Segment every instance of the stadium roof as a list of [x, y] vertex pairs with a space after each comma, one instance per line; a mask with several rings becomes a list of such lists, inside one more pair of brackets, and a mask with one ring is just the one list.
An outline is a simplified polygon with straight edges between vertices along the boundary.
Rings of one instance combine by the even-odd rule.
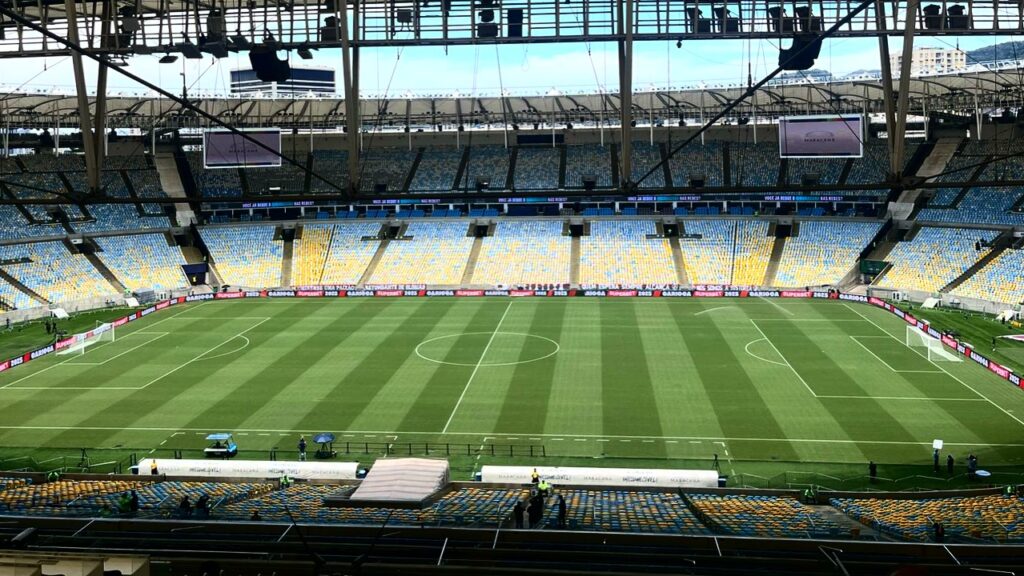
[[[496, 124], [542, 122], [554, 118], [558, 121], [587, 121], [613, 117], [619, 109], [620, 98], [616, 93], [553, 94], [541, 95], [472, 96], [457, 95], [371, 97], [362, 100], [363, 125], [446, 124]], [[766, 86], [738, 109], [741, 116], [849, 112], [883, 112], [884, 92], [880, 78], [822, 83], [779, 84]], [[1024, 88], [1019, 69], [1011, 71], [988, 71], [913, 78], [910, 83], [910, 111], [928, 111], [973, 112], [1006, 106], [1008, 101], [1019, 102]], [[232, 125], [335, 126], [343, 122], [344, 98], [315, 96], [290, 98], [235, 97], [197, 94], [192, 100], [198, 107]], [[639, 91], [633, 94], [634, 117], [641, 118], [696, 118], [714, 113], [741, 96], [745, 88], [738, 85]], [[107, 96], [108, 125], [117, 127], [206, 126], [190, 111], [181, 112], [178, 104], [165, 98], [114, 93]], [[79, 106], [74, 94], [10, 93], [0, 96], [0, 110], [15, 126], [52, 126], [59, 116], [62, 124], [76, 122]]]

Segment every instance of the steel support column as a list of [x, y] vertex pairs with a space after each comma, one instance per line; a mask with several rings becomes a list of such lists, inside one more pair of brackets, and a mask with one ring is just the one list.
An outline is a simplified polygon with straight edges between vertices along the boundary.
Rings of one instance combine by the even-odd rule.
[[[895, 178], [901, 167], [895, 164], [896, 155], [892, 136], [896, 130], [895, 115], [895, 97], [892, 84], [893, 80], [890, 59], [890, 52], [888, 44], [888, 36], [882, 35], [878, 36], [880, 55], [881, 82], [883, 91], [884, 111], [887, 138], [886, 142], [889, 155], [889, 168], [888, 173], [889, 178]], [[885, 30], [887, 25], [885, 19], [885, 0], [876, 0], [876, 22], [879, 29]]]
[[898, 178], [902, 178], [905, 150], [905, 143], [904, 139], [908, 113], [909, 88], [911, 77], [911, 68], [913, 55], [914, 35], [917, 19], [916, 14], [919, 0], [907, 0], [905, 25], [902, 51], [901, 74], [897, 99], [896, 128], [890, 139], [894, 140], [892, 162], [895, 166], [894, 172]]
[[[87, 178], [91, 192], [99, 189], [99, 168], [96, 162], [95, 141], [92, 135], [93, 131], [82, 56], [78, 53], [72, 52], [73, 73], [75, 82], [83, 149], [86, 163]], [[70, 42], [77, 45], [79, 41], [77, 21], [77, 8], [74, 0], [64, 0], [68, 23], [67, 37]]]
[[[346, 2], [341, 2], [339, 13], [339, 24], [342, 47], [342, 71], [346, 118], [346, 131], [345, 146], [348, 153], [348, 167], [349, 177], [348, 190], [350, 195], [356, 195], [360, 189], [359, 178], [359, 138], [360, 120], [359, 116], [358, 53], [352, 46], [348, 24], [348, 6]], [[354, 20], [358, 20], [358, 0], [353, 3], [353, 8], [356, 13]]]
[[618, 40], [618, 65], [620, 92], [620, 123], [619, 178], [620, 188], [625, 189], [630, 188], [632, 184], [632, 99], [633, 41], [633, 0], [620, 0], [617, 2], [619, 30], [622, 39]]

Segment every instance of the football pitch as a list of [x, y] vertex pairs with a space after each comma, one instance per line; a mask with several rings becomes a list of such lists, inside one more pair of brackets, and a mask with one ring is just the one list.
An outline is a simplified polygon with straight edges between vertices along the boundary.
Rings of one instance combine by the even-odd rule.
[[[905, 324], [883, 310], [861, 304], [832, 301], [745, 299], [630, 299], [382, 298], [378, 299], [273, 299], [207, 302], [175, 307], [116, 329], [115, 341], [95, 343], [82, 353], [45, 357], [0, 375], [0, 455], [45, 454], [86, 448], [94, 461], [132, 451], [141, 456], [202, 449], [206, 432], [232, 431], [244, 457], [265, 459], [276, 446], [279, 458], [294, 458], [299, 433], [334, 432], [339, 446], [385, 446], [397, 452], [423, 442], [465, 455], [467, 469], [484, 462], [573, 463], [662, 467], [708, 467], [716, 453], [724, 474], [770, 473], [815, 463], [818, 470], [865, 469], [867, 461], [931, 468], [932, 440], [941, 438], [960, 466], [967, 453], [977, 454], [983, 468], [1024, 464], [1024, 393], [971, 362], [934, 361], [905, 344]], [[500, 458], [509, 445], [542, 447], [545, 461], [512, 450], [513, 458]], [[372, 460], [341, 454], [341, 460]]]

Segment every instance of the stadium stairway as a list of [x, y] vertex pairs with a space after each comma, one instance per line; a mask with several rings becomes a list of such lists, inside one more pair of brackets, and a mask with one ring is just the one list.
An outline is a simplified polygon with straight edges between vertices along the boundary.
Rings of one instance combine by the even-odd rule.
[[570, 272], [570, 283], [574, 285], [578, 285], [580, 276], [581, 240], [579, 236], [571, 238], [570, 261], [571, 265]]
[[[765, 286], [774, 286], [777, 273], [787, 238], [783, 237], [776, 237], [774, 242], [772, 251], [769, 258], [769, 262], [765, 272], [764, 283]], [[771, 231], [774, 233], [774, 224]], [[795, 228], [799, 224], [794, 224]]]
[[293, 239], [283, 240], [282, 259], [281, 282], [282, 286], [292, 286], [292, 271], [293, 261], [294, 243]]
[[462, 286], [467, 286], [471, 284], [472, 278], [483, 243], [484, 238], [479, 237], [475, 237], [468, 259], [461, 282]]
[[359, 280], [358, 285], [365, 285], [373, 275], [374, 272], [386, 251], [391, 241], [385, 238], [381, 240], [379, 245], [376, 251]]
[[12, 276], [0, 268], [0, 278], [1, 278], [19, 290], [42, 304], [46, 305], [50, 304], [50, 302]]
[[198, 222], [194, 212], [187, 202], [187, 197], [173, 153], [158, 153], [153, 157], [162, 189], [170, 198], [181, 198], [183, 202], [175, 203], [174, 207], [176, 214], [177, 225], [186, 226]]
[[682, 285], [686, 285], [690, 284], [684, 263], [680, 244], [678, 236], [669, 239], [672, 252], [673, 263], [676, 270], [677, 282]]
[[975, 274], [1003, 253], [1013, 243], [1013, 232], [1008, 230], [1004, 232], [993, 241], [993, 248], [984, 256], [965, 271], [965, 272], [942, 288], [940, 291], [947, 294], [957, 288]]
[[97, 256], [93, 253], [88, 253], [82, 252], [82, 254], [105, 279], [116, 289], [119, 294], [125, 294], [127, 291], [125, 286]]

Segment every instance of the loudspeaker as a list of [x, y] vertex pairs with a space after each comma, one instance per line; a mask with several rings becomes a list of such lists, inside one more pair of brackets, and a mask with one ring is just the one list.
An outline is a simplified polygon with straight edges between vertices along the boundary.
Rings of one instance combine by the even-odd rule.
[[706, 178], [704, 174], [689, 174], [689, 185], [693, 188], [701, 188], [705, 186]]
[[249, 54], [250, 61], [258, 79], [265, 82], [284, 82], [290, 79], [291, 75], [290, 66], [287, 61], [278, 59], [276, 51], [273, 47], [263, 45], [252, 48]]
[[325, 17], [324, 25], [320, 29], [320, 42], [335, 42], [339, 40], [338, 29], [338, 19], [334, 16]]
[[507, 14], [508, 31], [507, 33], [508, 37], [522, 37], [523, 33], [523, 9], [508, 9]]
[[665, 237], [668, 238], [679, 237], [679, 228], [678, 224], [663, 224], [663, 232]]
[[924, 28], [931, 30], [935, 30], [942, 29], [943, 25], [943, 18], [941, 14], [941, 8], [939, 5], [931, 4], [923, 7], [924, 21]]
[[596, 184], [597, 178], [592, 175], [582, 175], [583, 188], [587, 191], [592, 191], [596, 188]]
[[803, 186], [812, 186], [817, 185], [820, 181], [820, 175], [817, 173], [806, 173], [802, 175], [801, 182]]
[[966, 30], [970, 28], [970, 15], [965, 13], [965, 8], [961, 5], [954, 5], [947, 8], [947, 29], [954, 30]]
[[[498, 24], [491, 22], [489, 23], [481, 23], [477, 25], [477, 38], [494, 38], [498, 36]], [[493, 11], [483, 11], [486, 12], [491, 12], [493, 17]]]
[[[792, 71], [799, 70], [807, 70], [814, 66], [816, 58], [819, 56], [821, 47], [821, 36], [814, 34], [802, 34], [794, 37], [792, 46], [787, 49], [781, 49], [779, 57], [779, 66], [786, 70]], [[803, 50], [802, 54], [796, 55]]]
[[475, 186], [477, 191], [482, 191], [490, 188], [490, 178], [486, 177], [476, 177]]

